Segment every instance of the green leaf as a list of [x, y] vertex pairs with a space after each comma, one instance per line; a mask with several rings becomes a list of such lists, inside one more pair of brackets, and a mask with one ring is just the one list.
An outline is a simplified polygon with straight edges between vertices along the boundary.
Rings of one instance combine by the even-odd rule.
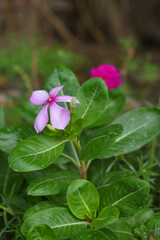
[[70, 139], [75, 137], [80, 136], [80, 135], [82, 131], [83, 124], [83, 120], [81, 119], [79, 119], [75, 121], [74, 120], [71, 126], [71, 130], [68, 136]]
[[51, 208], [46, 210], [40, 211], [42, 212], [37, 213], [30, 217], [26, 219], [22, 226], [22, 230], [21, 228], [23, 234], [26, 235], [29, 229], [34, 226], [41, 224], [46, 224], [54, 231], [57, 236], [58, 237], [63, 239], [64, 238], [70, 238], [74, 237], [77, 233], [87, 228], [87, 222], [83, 221], [81, 221], [73, 216], [68, 209], [64, 208], [60, 208], [58, 207], [56, 208]]
[[10, 153], [15, 146], [24, 139], [36, 134], [35, 130], [34, 129], [31, 125], [19, 124], [20, 125], [11, 126], [7, 126], [0, 129], [0, 149], [5, 152]]
[[145, 224], [151, 219], [153, 219], [155, 216], [155, 214], [152, 209], [147, 208], [143, 208], [145, 209], [142, 209], [135, 213], [136, 214], [129, 218], [127, 222], [134, 228], [140, 225]]
[[30, 240], [58, 240], [57, 236], [55, 234], [51, 228], [47, 225], [43, 224], [39, 224], [41, 225], [34, 226], [30, 229], [27, 235], [27, 238], [25, 239]]
[[107, 237], [104, 233], [98, 230], [91, 229], [87, 229], [89, 230], [86, 230], [82, 232], [81, 232], [75, 237], [71, 239], [73, 240], [111, 240], [111, 239]]
[[58, 171], [60, 172], [53, 173], [45, 176], [41, 176], [31, 183], [27, 189], [28, 194], [34, 196], [40, 196], [55, 195], [60, 193], [64, 193], [73, 180], [75, 180], [76, 177], [74, 176], [72, 172], [66, 171]]
[[86, 219], [88, 218], [93, 219], [97, 216], [96, 215], [99, 205], [99, 196], [97, 191], [94, 185], [90, 182], [86, 180], [80, 179], [73, 181], [72, 183], [69, 187], [67, 193], [67, 199], [68, 205], [71, 211], [74, 215], [80, 219]]
[[63, 150], [66, 140], [61, 139], [56, 137], [51, 137], [47, 136], [37, 135], [38, 136], [33, 136], [26, 139], [21, 142], [14, 148], [10, 154], [9, 159], [9, 163], [13, 170], [21, 172], [26, 172], [30, 171], [39, 170], [45, 168], [54, 162], [59, 156]]
[[133, 230], [129, 224], [127, 223], [127, 219], [125, 218], [120, 218], [119, 220], [107, 226], [106, 229], [101, 229], [106, 235], [108, 231], [108, 229], [113, 232], [116, 236], [118, 240], [137, 240], [134, 236], [132, 232]]
[[107, 87], [103, 79], [99, 78], [92, 78], [85, 82], [80, 88], [76, 96], [77, 99], [79, 100], [80, 104], [77, 104], [76, 107], [73, 117], [74, 119], [78, 119], [82, 118], [83, 122], [84, 128], [90, 125], [98, 119], [102, 113], [106, 106], [108, 99], [108, 92]]
[[30, 184], [39, 177], [46, 175], [48, 175], [56, 172], [60, 170], [62, 170], [57, 166], [56, 166], [53, 164], [51, 165], [50, 166], [46, 168], [41, 170], [40, 172], [39, 170], [32, 172], [26, 172], [22, 174], [25, 176], [25, 177], [28, 183]]
[[23, 175], [14, 171], [9, 167], [8, 160], [8, 155], [2, 152], [0, 152], [0, 192], [4, 195], [6, 195], [6, 193], [10, 194], [10, 193], [14, 194], [18, 193], [21, 188], [21, 187], [23, 183], [23, 179], [24, 179]]
[[156, 108], [150, 107], [146, 107], [148, 108], [141, 108], [127, 113], [123, 115], [119, 118], [114, 121], [113, 124], [119, 124], [123, 125], [124, 129], [124, 130], [121, 136], [117, 139], [115, 144], [109, 148], [106, 152], [106, 158], [128, 153], [134, 151], [138, 149], [144, 145], [149, 142], [160, 133], [160, 111]]
[[111, 206], [116, 206], [124, 216], [129, 216], [135, 213], [141, 207], [145, 204], [149, 194], [149, 184], [146, 182], [142, 180], [138, 179], [130, 179], [126, 178], [128, 179], [120, 179], [117, 181], [110, 184], [103, 185], [98, 189], [99, 191], [101, 201], [100, 202], [100, 209], [101, 209], [106, 206], [113, 205]]
[[124, 240], [122, 239], [118, 239], [115, 233], [112, 231], [108, 229], [101, 228], [101, 230], [107, 237], [107, 239], [112, 240]]
[[1, 105], [0, 106], [0, 128], [4, 127], [5, 125], [5, 118], [3, 109]]
[[23, 219], [25, 220], [30, 217], [39, 212], [47, 209], [55, 207], [57, 207], [61, 206], [56, 203], [52, 201], [42, 201], [40, 202], [39, 202], [35, 205], [33, 206], [28, 209], [27, 210], [24, 214]]
[[90, 225], [91, 227], [95, 227], [100, 228], [110, 224], [118, 220], [119, 215], [119, 211], [117, 207], [113, 206], [108, 206], [104, 208], [103, 208], [100, 213], [99, 213], [97, 218], [92, 221]]
[[107, 149], [114, 144], [117, 138], [122, 134], [123, 130], [123, 129], [122, 125], [113, 125], [108, 127], [97, 129], [98, 130], [94, 131], [94, 135], [90, 140], [84, 147], [82, 150], [81, 155], [80, 155], [82, 160], [90, 160], [98, 158], [105, 158]]
[[26, 101], [22, 103], [17, 105], [16, 108], [20, 116], [21, 116], [28, 121], [33, 122], [34, 122], [37, 115], [42, 108], [42, 106], [35, 105], [33, 104], [28, 100], [29, 101]]
[[62, 65], [58, 65], [54, 67], [53, 67], [45, 83], [44, 87], [47, 92], [48, 92], [53, 88], [64, 85], [64, 88], [59, 92], [61, 96], [62, 95], [68, 95], [75, 96], [80, 86], [78, 81], [77, 79], [71, 70], [66, 67]]
[[100, 126], [106, 124], [110, 122], [115, 118], [118, 113], [120, 113], [125, 103], [125, 94], [117, 89], [109, 89], [109, 101], [106, 107], [101, 115], [96, 122], [93, 123], [91, 127], [95, 127]]

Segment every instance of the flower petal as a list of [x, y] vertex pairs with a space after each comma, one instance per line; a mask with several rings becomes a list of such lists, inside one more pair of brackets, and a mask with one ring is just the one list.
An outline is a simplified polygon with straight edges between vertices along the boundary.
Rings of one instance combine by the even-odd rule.
[[[70, 102], [73, 97], [74, 96], [63, 95], [61, 96], [59, 96], [55, 97], [55, 102]], [[79, 103], [81, 103], [77, 100], [76, 98], [76, 102]]]
[[70, 112], [69, 110], [58, 105], [54, 102], [50, 104], [50, 119], [52, 126], [56, 128], [57, 129], [64, 129], [69, 122], [70, 120]]
[[45, 127], [47, 124], [49, 119], [48, 114], [48, 110], [47, 112], [48, 106], [49, 104], [47, 103], [41, 110], [38, 114], [36, 118], [34, 123], [34, 127], [37, 132], [38, 133], [42, 131]]
[[40, 105], [46, 103], [49, 98], [49, 94], [44, 90], [36, 90], [38, 91], [33, 91], [31, 96], [30, 99], [31, 103], [36, 105]]
[[51, 97], [55, 97], [60, 90], [65, 86], [63, 84], [62, 86], [51, 89], [51, 91], [49, 93]]
[[99, 68], [92, 68], [91, 71], [91, 78], [96, 77], [101, 77], [105, 82], [108, 88], [111, 89], [118, 88], [122, 83], [119, 71], [118, 70], [114, 65], [110, 64], [102, 64], [97, 67]]

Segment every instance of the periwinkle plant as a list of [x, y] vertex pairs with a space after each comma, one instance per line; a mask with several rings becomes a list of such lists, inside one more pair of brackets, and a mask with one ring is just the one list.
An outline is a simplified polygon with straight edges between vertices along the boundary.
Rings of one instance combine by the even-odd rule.
[[[71, 96], [64, 95], [60, 96], [56, 96], [58, 93], [64, 86], [58, 86], [60, 87], [53, 88], [49, 93], [49, 95], [45, 90], [41, 90], [35, 91], [33, 92], [31, 97], [30, 100], [32, 104], [39, 105], [45, 104], [44, 106], [38, 114], [35, 120], [34, 126], [37, 133], [41, 132], [45, 127], [47, 124], [49, 120], [48, 115], [48, 106], [50, 106], [50, 119], [52, 126], [56, 128], [57, 129], [63, 129], [63, 131], [68, 123], [69, 123], [70, 119], [70, 111], [67, 109], [60, 106], [55, 103], [58, 102], [70, 102], [73, 97]], [[80, 101], [76, 100], [77, 103], [80, 103], [78, 102]]]
[[[14, 129], [12, 136], [16, 141], [12, 142], [12, 146], [7, 147], [9, 136], [9, 127], [2, 128], [0, 134], [6, 136], [5, 140], [0, 142], [1, 149], [10, 153], [9, 158], [9, 163], [12, 169], [19, 172], [26, 172], [25, 176], [32, 171], [32, 177], [29, 185], [27, 191], [29, 195], [43, 197], [41, 201], [27, 210], [24, 215], [24, 222], [21, 229], [23, 234], [28, 240], [40, 238], [44, 240], [49, 239], [71, 239], [76, 240], [81, 239], [89, 240], [98, 239], [96, 240], [111, 239], [125, 240], [145, 239], [141, 233], [145, 232], [144, 237], [154, 233], [154, 226], [158, 220], [153, 211], [146, 207], [149, 194], [149, 183], [134, 177], [127, 177], [105, 184], [105, 174], [103, 180], [95, 182], [95, 186], [87, 177], [87, 173], [91, 163], [95, 160], [100, 162], [102, 158], [112, 162], [116, 157], [135, 151], [150, 141], [160, 133], [160, 113], [159, 109], [152, 107], [141, 108], [127, 113], [115, 119], [116, 115], [120, 112], [124, 104], [124, 94], [118, 89], [108, 91], [107, 86], [103, 79], [98, 77], [90, 79], [80, 86], [74, 74], [67, 68], [63, 66], [56, 66], [52, 70], [45, 83], [43, 92], [45, 96], [45, 100], [40, 102], [46, 105], [41, 109], [45, 109], [45, 121], [42, 123], [43, 117], [38, 120], [38, 129], [36, 123], [36, 128], [37, 134], [31, 126], [23, 125], [23, 128], [30, 129], [30, 131], [26, 130], [25, 136], [20, 139], [20, 126]], [[53, 108], [50, 108], [51, 119], [49, 120], [46, 108], [51, 102], [50, 98], [55, 99], [61, 99], [61, 110], [69, 112], [69, 121], [62, 126], [57, 128], [55, 124], [55, 118], [59, 126], [63, 121], [63, 117], [58, 112], [58, 120]], [[55, 94], [49, 96], [47, 92], [51, 92]], [[30, 100], [34, 103], [33, 99], [35, 91]], [[59, 97], [57, 89], [61, 91]]]

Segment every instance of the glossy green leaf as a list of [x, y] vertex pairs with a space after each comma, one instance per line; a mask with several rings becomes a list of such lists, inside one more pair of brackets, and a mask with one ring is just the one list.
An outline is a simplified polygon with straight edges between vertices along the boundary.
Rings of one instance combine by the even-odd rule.
[[46, 175], [48, 175], [56, 172], [60, 170], [61, 169], [57, 166], [53, 164], [51, 165], [50, 166], [46, 168], [41, 170], [40, 172], [39, 170], [32, 172], [26, 172], [22, 174], [25, 176], [25, 177], [28, 183], [29, 184], [30, 184], [39, 177]]
[[45, 176], [41, 176], [31, 183], [27, 189], [28, 195], [39, 196], [55, 195], [57, 194], [64, 193], [67, 189], [68, 187], [71, 183], [76, 178], [72, 172], [66, 171], [62, 171], [62, 170]]
[[141, 108], [127, 113], [123, 115], [119, 118], [114, 121], [113, 124], [119, 124], [123, 125], [124, 129], [124, 130], [121, 136], [117, 139], [115, 144], [109, 148], [106, 152], [106, 158], [119, 155], [128, 153], [134, 151], [138, 149], [144, 145], [149, 142], [160, 133], [160, 111], [156, 108], [150, 107], [146, 107], [148, 108]]
[[100, 126], [106, 124], [110, 122], [115, 118], [118, 113], [120, 113], [125, 103], [125, 94], [117, 89], [109, 89], [109, 101], [106, 107], [100, 117], [99, 117], [97, 121], [92, 124], [92, 127], [95, 127]]
[[62, 65], [58, 65], [54, 67], [53, 67], [45, 83], [44, 87], [47, 92], [48, 92], [53, 88], [64, 85], [64, 87], [59, 93], [59, 95], [66, 95], [75, 96], [80, 86], [78, 81], [76, 77], [71, 70], [66, 67]]
[[94, 131], [94, 135], [90, 140], [84, 147], [81, 152], [81, 154], [80, 156], [82, 160], [90, 160], [98, 158], [103, 158], [106, 156], [106, 152], [109, 147], [113, 145], [118, 137], [122, 134], [123, 130], [123, 127], [124, 126], [116, 124], [118, 125], [113, 125], [108, 127], [97, 129], [97, 131]]
[[0, 128], [4, 127], [5, 125], [5, 118], [3, 109], [1, 105], [0, 106]]
[[96, 218], [96, 219], [93, 220], [90, 225], [91, 227], [95, 227], [100, 228], [110, 224], [118, 220], [119, 215], [119, 211], [117, 207], [113, 206], [108, 206], [104, 208], [103, 208]]
[[77, 104], [76, 107], [74, 114], [74, 119], [78, 119], [82, 118], [83, 120], [83, 126], [86, 127], [90, 125], [98, 119], [102, 113], [106, 106], [108, 99], [108, 92], [107, 87], [103, 79], [99, 78], [92, 78], [85, 82], [80, 88], [76, 96], [77, 99], [79, 100], [80, 104]]
[[[103, 228], [99, 229], [107, 236], [107, 239], [112, 240], [121, 240], [119, 239], [117, 238], [116, 234], [112, 231], [108, 229]], [[122, 240], [124, 239], [120, 239]]]
[[43, 224], [39, 224], [41, 225], [34, 226], [30, 229], [27, 235], [27, 236], [26, 240], [58, 240], [57, 236], [55, 234], [51, 228], [47, 225]]
[[120, 218], [119, 220], [105, 227], [107, 228], [102, 230], [106, 235], [108, 233], [108, 229], [114, 233], [118, 240], [136, 240], [138, 239], [134, 238], [133, 230], [131, 226], [127, 223], [127, 218]]
[[14, 148], [10, 154], [9, 159], [9, 163], [13, 170], [21, 172], [24, 172], [38, 170], [45, 168], [54, 162], [59, 156], [63, 150], [66, 140], [61, 139], [56, 137], [51, 137], [47, 136], [37, 135], [38, 136], [33, 136], [26, 139], [21, 142]]
[[10, 153], [15, 146], [24, 139], [29, 137], [35, 135], [36, 133], [34, 129], [31, 125], [19, 124], [20, 125], [11, 126], [7, 126], [0, 129], [0, 149], [5, 152]]
[[88, 218], [93, 219], [97, 216], [96, 215], [99, 205], [99, 196], [97, 191], [94, 185], [90, 182], [86, 180], [82, 179], [78, 179], [71, 183], [71, 184], [68, 189], [67, 194], [67, 199], [68, 205], [71, 211], [74, 215], [80, 219], [86, 219]]
[[146, 182], [142, 180], [138, 179], [129, 179], [125, 178], [127, 179], [120, 179], [117, 181], [109, 184], [103, 185], [98, 189], [99, 191], [101, 201], [100, 202], [100, 209], [101, 209], [106, 206], [112, 205], [118, 207], [118, 208], [123, 215], [128, 216], [132, 215], [133, 214], [143, 206], [146, 202], [148, 198], [149, 192], [149, 184]]
[[33, 206], [28, 209], [27, 210], [24, 214], [23, 219], [25, 220], [29, 217], [30, 217], [39, 212], [47, 209], [55, 207], [59, 207], [60, 205], [52, 201], [42, 201], [40, 202], [39, 202], [35, 205]]
[[71, 129], [68, 135], [68, 136], [70, 139], [75, 137], [80, 136], [80, 135], [82, 131], [83, 124], [83, 120], [81, 119], [79, 119], [75, 121], [74, 120], [71, 126]]
[[30, 228], [37, 225], [42, 224], [46, 224], [54, 231], [57, 236], [58, 237], [63, 239], [66, 238], [70, 238], [74, 237], [77, 233], [87, 228], [87, 222], [83, 221], [81, 221], [73, 216], [69, 210], [65, 208], [61, 208], [57, 207], [58, 208], [51, 208], [46, 210], [40, 211], [42, 212], [37, 213], [30, 217], [26, 219], [22, 226], [22, 232], [25, 236], [26, 235]]
[[81, 232], [75, 237], [71, 239], [74, 240], [112, 240], [106, 236], [108, 235], [106, 235], [102, 232], [98, 230], [91, 229], [87, 229], [89, 230], [86, 230], [82, 232]]

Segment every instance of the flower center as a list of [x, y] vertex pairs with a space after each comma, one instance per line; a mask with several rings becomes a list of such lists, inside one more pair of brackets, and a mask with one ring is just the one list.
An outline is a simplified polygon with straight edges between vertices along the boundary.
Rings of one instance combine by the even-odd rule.
[[53, 101], [54, 103], [55, 98], [54, 97], [50, 97], [48, 100], [48, 102], [50, 105]]

